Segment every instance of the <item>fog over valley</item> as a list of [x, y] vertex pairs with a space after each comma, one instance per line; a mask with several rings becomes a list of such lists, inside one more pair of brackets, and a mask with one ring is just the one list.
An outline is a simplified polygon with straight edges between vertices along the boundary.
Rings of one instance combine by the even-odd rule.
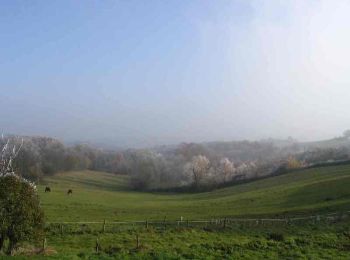
[[49, 1], [0, 0], [0, 259], [165, 259], [272, 259], [350, 259], [350, 0], [207, 0], [69, 0]]
[[[290, 136], [302, 141], [328, 139], [339, 135], [349, 127], [350, 118], [349, 101], [350, 93], [348, 72], [350, 56], [348, 49], [350, 42], [348, 30], [350, 6], [346, 1], [222, 1], [215, 3], [210, 1], [199, 2], [182, 3], [156, 1], [150, 5], [115, 1], [82, 4], [72, 1], [63, 10], [59, 3], [45, 2], [40, 5], [21, 3], [21, 8], [9, 2], [0, 11], [2, 37], [0, 43], [0, 124], [2, 132], [11, 134], [52, 136], [68, 143], [86, 142], [109, 147], [144, 147], [185, 142], [227, 141], [244, 139], [259, 140], [271, 137], [285, 139]], [[64, 11], [50, 15], [55, 9]]]

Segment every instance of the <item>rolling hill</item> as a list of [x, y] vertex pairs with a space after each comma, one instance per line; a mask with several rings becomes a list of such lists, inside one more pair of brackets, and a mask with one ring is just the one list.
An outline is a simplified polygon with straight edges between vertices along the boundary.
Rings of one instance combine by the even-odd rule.
[[[222, 217], [251, 216], [267, 216], [272, 217], [284, 215], [292, 216], [335, 211], [350, 210], [350, 165], [323, 167], [294, 172], [279, 176], [221, 189], [210, 192], [191, 194], [168, 194], [138, 192], [127, 189], [127, 177], [100, 172], [86, 171], [61, 173], [45, 179], [45, 183], [38, 187], [45, 214], [48, 221], [100, 221], [104, 219], [116, 221], [121, 220], [134, 220], [157, 219], [177, 219], [181, 217], [189, 219], [206, 219]], [[52, 193], [44, 193], [44, 189], [47, 184], [51, 187]], [[73, 190], [73, 196], [66, 195], [68, 188]]]

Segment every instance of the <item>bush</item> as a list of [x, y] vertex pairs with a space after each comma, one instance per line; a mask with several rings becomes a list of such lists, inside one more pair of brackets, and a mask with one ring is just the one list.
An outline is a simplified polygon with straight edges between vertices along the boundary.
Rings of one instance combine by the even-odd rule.
[[40, 238], [43, 233], [44, 220], [43, 216], [43, 212], [40, 207], [40, 204], [35, 185], [13, 173], [0, 174], [0, 220], [1, 218], [0, 227], [0, 251], [2, 250], [6, 239], [9, 241], [6, 253], [11, 254], [12, 252], [20, 242]]

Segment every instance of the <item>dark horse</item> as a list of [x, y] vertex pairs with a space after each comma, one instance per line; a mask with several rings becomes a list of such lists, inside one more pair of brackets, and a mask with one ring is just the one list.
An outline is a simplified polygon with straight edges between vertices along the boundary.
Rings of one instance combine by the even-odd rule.
[[47, 186], [46, 186], [45, 190], [45, 194], [47, 192], [51, 192], [51, 188]]
[[72, 189], [69, 189], [67, 193], [67, 195], [71, 195], [73, 193]]

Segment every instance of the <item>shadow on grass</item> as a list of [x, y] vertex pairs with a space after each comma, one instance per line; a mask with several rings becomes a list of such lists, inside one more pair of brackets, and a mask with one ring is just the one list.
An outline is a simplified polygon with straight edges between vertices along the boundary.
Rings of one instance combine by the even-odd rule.
[[97, 180], [85, 179], [80, 180], [75, 178], [69, 177], [63, 177], [65, 178], [61, 178], [61, 180], [70, 183], [66, 185], [73, 184], [77, 184], [83, 187], [83, 186], [97, 189], [109, 191], [126, 191], [131, 190], [123, 183], [109, 182], [102, 182]]
[[284, 208], [290, 208], [297, 209], [299, 206], [301, 211], [322, 212], [328, 212], [332, 210], [339, 211], [345, 211], [350, 210], [350, 176], [346, 176], [338, 179], [328, 180], [321, 180], [315, 183], [306, 185], [301, 187], [295, 192], [290, 194], [287, 199], [285, 203]]

